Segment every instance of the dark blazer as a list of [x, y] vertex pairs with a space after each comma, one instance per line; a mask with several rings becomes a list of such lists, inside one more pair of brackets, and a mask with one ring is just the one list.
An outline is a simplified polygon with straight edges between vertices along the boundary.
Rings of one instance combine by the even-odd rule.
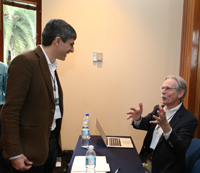
[[[37, 48], [31, 51], [25, 52], [17, 56], [11, 63], [8, 70], [7, 86], [6, 91], [6, 101], [1, 113], [2, 123], [2, 131], [3, 131], [1, 140], [0, 145], [3, 150], [3, 156], [7, 159], [11, 157], [23, 154], [28, 158], [28, 160], [32, 161], [34, 166], [38, 166], [44, 164], [48, 156], [49, 148], [49, 139], [51, 132], [51, 126], [53, 121], [55, 108], [55, 103], [53, 94], [53, 90], [50, 72], [46, 59], [39, 45]], [[63, 116], [63, 94], [58, 77], [56, 72], [56, 78], [57, 78], [61, 113]], [[57, 120], [57, 126], [55, 130], [56, 140], [59, 141], [61, 124], [61, 119]], [[58, 154], [62, 150], [58, 144]]]
[[[171, 120], [170, 124], [172, 128], [172, 132], [169, 137], [167, 141], [162, 135], [153, 153], [152, 158], [152, 173], [183, 173], [188, 171], [186, 171], [185, 162], [185, 155], [188, 148], [193, 137], [195, 131], [198, 125], [198, 122], [195, 116], [191, 113], [182, 105]], [[157, 124], [150, 124], [149, 121], [154, 120], [156, 120], [151, 116], [155, 115], [158, 116], [157, 111], [159, 109], [157, 104], [157, 106], [155, 106], [153, 112], [152, 112], [145, 117], [143, 117], [139, 127], [139, 129], [146, 130], [147, 132], [140, 154], [141, 155], [145, 154], [144, 153], [149, 151], [149, 149], [151, 142], [154, 129], [156, 125]]]

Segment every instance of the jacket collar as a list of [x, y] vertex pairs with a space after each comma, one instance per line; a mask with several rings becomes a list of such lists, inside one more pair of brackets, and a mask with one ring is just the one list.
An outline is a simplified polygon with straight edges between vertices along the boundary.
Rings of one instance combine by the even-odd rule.
[[42, 74], [44, 78], [46, 85], [49, 91], [49, 93], [51, 97], [54, 104], [55, 104], [54, 101], [53, 89], [52, 84], [51, 77], [49, 76], [51, 76], [48, 65], [46, 58], [40, 46], [37, 46], [34, 50], [37, 56], [38, 56], [38, 60]]
[[183, 113], [185, 109], [184, 105], [182, 104], [180, 108], [179, 108], [170, 122], [171, 127], [173, 128], [178, 122], [183, 115]]

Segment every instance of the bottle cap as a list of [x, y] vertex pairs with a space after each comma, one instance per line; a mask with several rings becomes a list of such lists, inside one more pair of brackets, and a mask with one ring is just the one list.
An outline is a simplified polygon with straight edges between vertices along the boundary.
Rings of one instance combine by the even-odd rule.
[[87, 116], [89, 116], [89, 113], [84, 114]]
[[94, 148], [94, 146], [93, 145], [89, 145], [89, 150], [93, 150]]

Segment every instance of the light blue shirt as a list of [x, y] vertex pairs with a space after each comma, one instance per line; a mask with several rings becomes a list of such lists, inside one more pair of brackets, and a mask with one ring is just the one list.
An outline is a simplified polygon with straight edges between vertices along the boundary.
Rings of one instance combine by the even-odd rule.
[[0, 105], [3, 105], [5, 102], [5, 94], [6, 86], [7, 74], [8, 66], [5, 64], [1, 62], [0, 63]]

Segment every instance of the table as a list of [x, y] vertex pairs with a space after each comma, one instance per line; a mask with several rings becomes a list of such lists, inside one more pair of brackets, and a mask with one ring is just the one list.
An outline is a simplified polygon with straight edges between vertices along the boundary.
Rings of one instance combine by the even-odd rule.
[[[97, 156], [106, 156], [107, 162], [110, 166], [111, 173], [114, 173], [117, 168], [120, 167], [120, 169], [119, 173], [143, 173], [145, 172], [136, 149], [134, 143], [133, 144], [134, 148], [107, 148], [103, 142], [102, 138], [100, 136], [96, 136], [92, 135], [90, 140], [89, 145], [94, 145], [94, 149], [96, 153]], [[72, 171], [71, 170], [75, 156], [85, 156], [87, 149], [82, 148], [81, 145], [81, 136], [79, 136], [78, 141], [76, 146], [72, 157], [69, 165], [67, 173], [69, 173]]]

